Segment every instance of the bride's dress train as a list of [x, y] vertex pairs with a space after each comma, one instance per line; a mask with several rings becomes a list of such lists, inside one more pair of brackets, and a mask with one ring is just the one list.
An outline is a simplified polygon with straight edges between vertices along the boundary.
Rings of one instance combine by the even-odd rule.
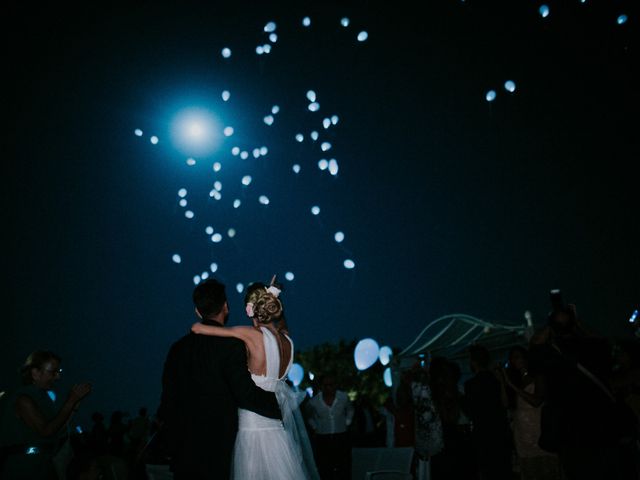
[[[265, 327], [261, 327], [266, 355], [267, 372], [265, 376], [251, 375], [256, 385], [265, 390], [274, 392], [281, 408], [283, 420], [276, 420], [264, 417], [247, 410], [239, 409], [239, 428], [234, 449], [233, 468], [233, 480], [319, 480], [304, 423], [298, 407], [305, 395], [295, 393], [284, 381], [284, 376], [279, 378], [280, 358], [278, 343], [273, 333]], [[291, 368], [293, 357], [293, 343], [287, 336], [292, 346], [291, 359], [285, 373]]]

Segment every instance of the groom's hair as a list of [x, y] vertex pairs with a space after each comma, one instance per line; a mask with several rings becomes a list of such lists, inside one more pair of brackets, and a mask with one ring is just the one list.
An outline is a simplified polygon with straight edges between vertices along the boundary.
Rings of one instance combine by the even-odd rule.
[[219, 314], [227, 300], [225, 290], [225, 286], [221, 283], [214, 279], [207, 279], [199, 284], [193, 291], [193, 303], [200, 314], [204, 319]]

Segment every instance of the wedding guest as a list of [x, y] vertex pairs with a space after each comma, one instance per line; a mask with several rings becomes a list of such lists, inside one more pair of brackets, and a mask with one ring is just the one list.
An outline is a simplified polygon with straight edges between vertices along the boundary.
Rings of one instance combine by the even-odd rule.
[[336, 381], [333, 376], [327, 375], [322, 380], [320, 392], [308, 401], [307, 406], [308, 423], [313, 433], [312, 439], [317, 466], [322, 479], [349, 479], [351, 474], [351, 448], [349, 435], [347, 430], [353, 419], [354, 413], [354, 408], [346, 393], [337, 389]]
[[508, 389], [512, 414], [512, 427], [515, 447], [518, 459], [522, 480], [551, 480], [560, 479], [560, 468], [557, 456], [541, 449], [538, 445], [541, 429], [541, 414], [540, 409], [545, 397], [545, 386], [544, 377], [531, 375], [528, 370], [528, 351], [524, 347], [516, 346], [509, 353], [508, 366], [502, 377]]
[[497, 480], [510, 479], [512, 471], [511, 464], [511, 436], [507, 418], [506, 401], [501, 384], [496, 375], [490, 369], [491, 358], [489, 352], [485, 347], [478, 345], [471, 345], [469, 349], [470, 368], [475, 375], [464, 384], [465, 396], [465, 409], [472, 423], [472, 443], [481, 480]]
[[21, 369], [21, 374], [23, 386], [11, 394], [3, 404], [4, 408], [0, 415], [0, 442], [5, 458], [0, 477], [4, 480], [53, 480], [57, 478], [53, 458], [66, 438], [65, 426], [78, 407], [79, 402], [91, 392], [91, 386], [87, 383], [74, 385], [62, 405], [58, 407], [54, 399], [54, 386], [62, 373], [60, 356], [48, 351], [34, 351], [27, 359]]
[[443, 450], [431, 458], [431, 471], [433, 479], [464, 480], [476, 478], [477, 473], [473, 459], [473, 452], [470, 439], [470, 431], [466, 417], [463, 411], [463, 396], [458, 386], [461, 376], [460, 367], [455, 363], [443, 357], [433, 357], [430, 367], [431, 387], [435, 407], [438, 412], [442, 422], [443, 436]]

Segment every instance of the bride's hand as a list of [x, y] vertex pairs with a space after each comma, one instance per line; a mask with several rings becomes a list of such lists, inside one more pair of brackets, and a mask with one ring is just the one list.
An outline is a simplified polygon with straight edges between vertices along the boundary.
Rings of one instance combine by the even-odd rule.
[[191, 330], [194, 333], [199, 334], [203, 334], [204, 332], [204, 328], [203, 330], [204, 325], [202, 323], [198, 322], [197, 322], [192, 325]]

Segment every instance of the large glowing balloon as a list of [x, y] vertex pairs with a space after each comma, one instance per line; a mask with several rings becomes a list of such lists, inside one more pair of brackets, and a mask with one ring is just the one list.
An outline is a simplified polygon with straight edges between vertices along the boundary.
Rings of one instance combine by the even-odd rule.
[[379, 352], [379, 347], [377, 342], [370, 338], [365, 338], [367, 339], [360, 340], [356, 346], [354, 352], [354, 359], [357, 370], [365, 370], [372, 366], [378, 360]]

